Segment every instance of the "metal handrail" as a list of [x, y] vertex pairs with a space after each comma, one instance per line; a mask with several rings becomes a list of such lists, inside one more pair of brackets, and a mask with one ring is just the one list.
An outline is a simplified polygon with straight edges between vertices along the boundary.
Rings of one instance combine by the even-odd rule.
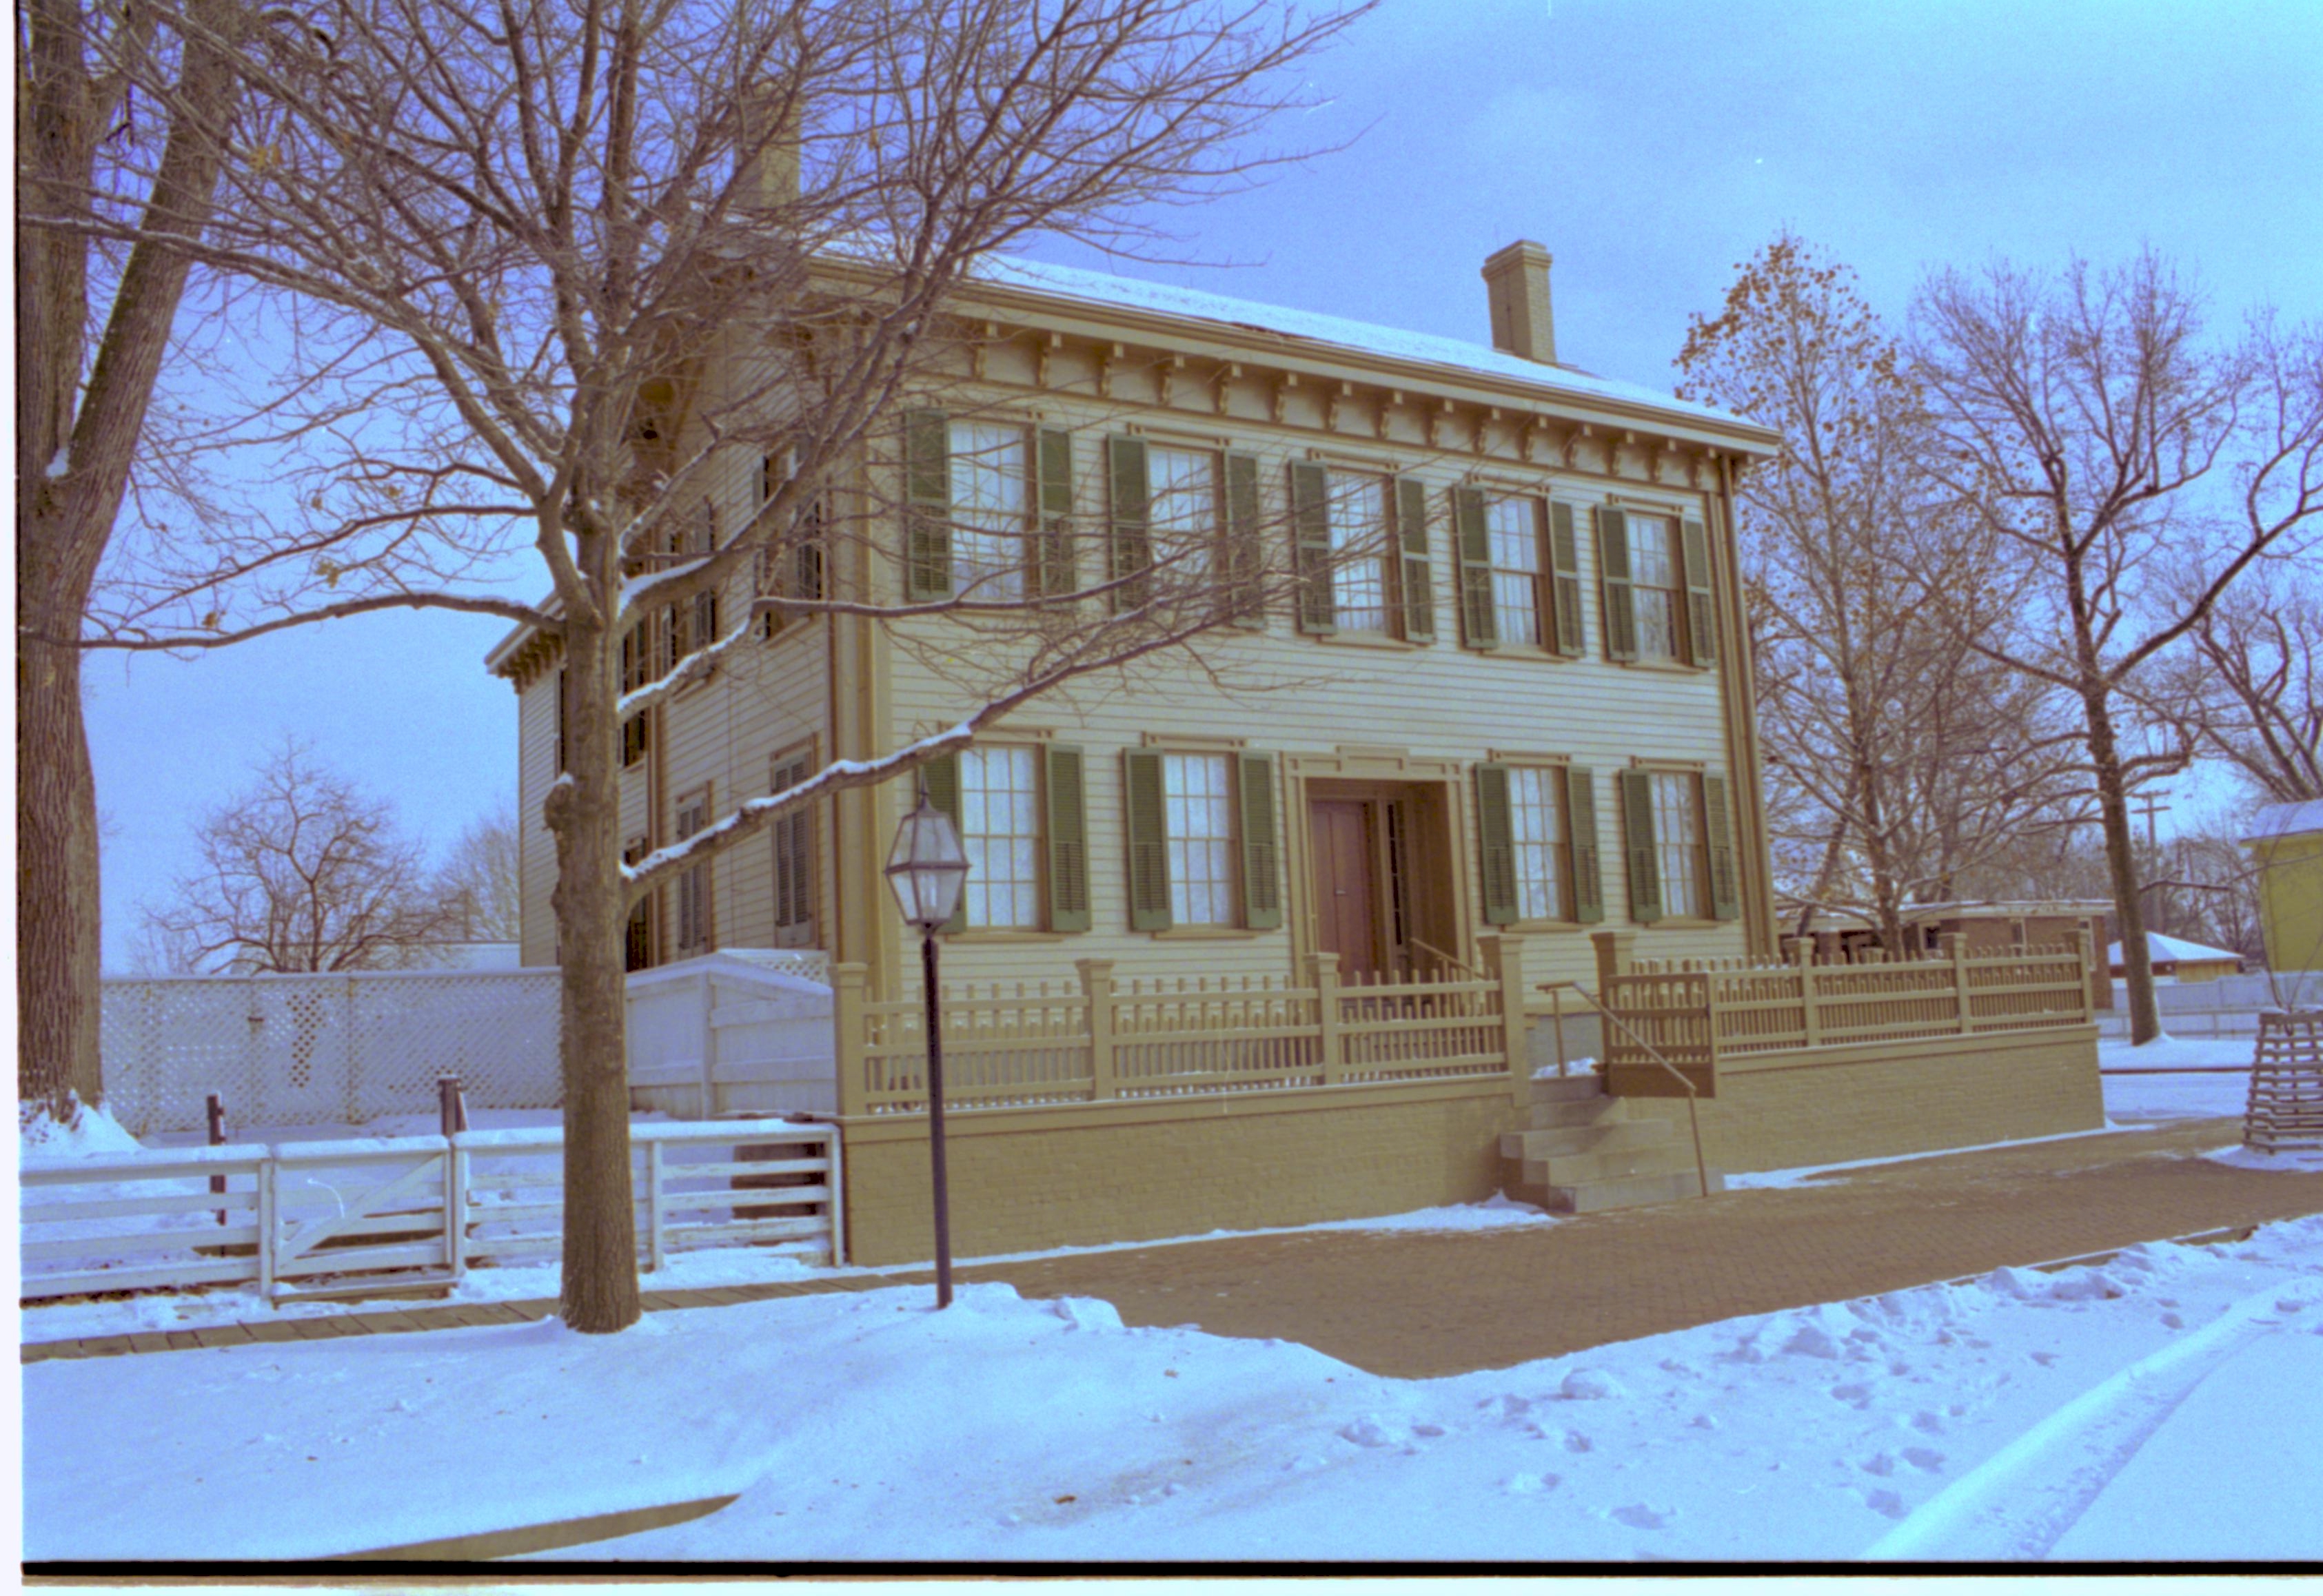
[[1580, 983], [1569, 980], [1541, 983], [1537, 989], [1553, 993], [1570, 987], [1590, 1004], [1604, 1019], [1619, 1028], [1685, 1088], [1689, 1110], [1689, 1120], [1697, 1169], [1699, 1196], [1706, 1198], [1711, 1194], [1698, 1123], [1697, 1089], [1690, 1079]]

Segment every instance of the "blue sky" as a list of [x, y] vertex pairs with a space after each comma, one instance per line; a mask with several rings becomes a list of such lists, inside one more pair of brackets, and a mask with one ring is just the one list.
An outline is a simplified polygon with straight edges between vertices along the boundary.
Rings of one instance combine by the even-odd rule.
[[[1872, 304], [1899, 322], [1914, 283], [1933, 264], [2124, 257], [2147, 242], [2196, 268], [2225, 324], [2260, 301], [2302, 319], [2323, 316], [2323, 3], [1933, 0], [1389, 0], [1312, 72], [1312, 92], [1331, 104], [1277, 124], [1277, 144], [1348, 147], [1279, 175], [1263, 190], [1171, 214], [1182, 262], [1116, 262], [1125, 273], [1475, 341], [1487, 341], [1481, 261], [1520, 235], [1551, 249], [1560, 358], [1602, 373], [1666, 388], [1690, 313], [1714, 310], [1737, 263], [1786, 225], [1857, 269]], [[190, 861], [192, 821], [246, 782], [250, 766], [293, 730], [440, 847], [515, 789], [514, 695], [480, 665], [502, 627], [476, 618], [393, 615], [335, 623], [188, 660], [92, 658], [89, 719], [106, 839], [104, 905], [108, 963], [125, 954], [139, 900], [157, 897]], [[1034, 250], [1083, 264], [1085, 252]]]

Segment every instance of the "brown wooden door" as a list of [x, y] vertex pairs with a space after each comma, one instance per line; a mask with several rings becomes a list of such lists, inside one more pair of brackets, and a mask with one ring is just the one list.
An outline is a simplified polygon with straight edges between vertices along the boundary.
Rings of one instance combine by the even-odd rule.
[[1320, 951], [1337, 953], [1342, 977], [1360, 971], [1367, 976], [1377, 970], [1376, 888], [1368, 803], [1361, 801], [1315, 800], [1309, 809]]

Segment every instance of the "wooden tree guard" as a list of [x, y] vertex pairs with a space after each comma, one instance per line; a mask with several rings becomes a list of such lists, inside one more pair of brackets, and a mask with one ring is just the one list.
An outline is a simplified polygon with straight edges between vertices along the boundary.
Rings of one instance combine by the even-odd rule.
[[2323, 1009], [2262, 1014], [2245, 1114], [2244, 1145], [2267, 1152], [2323, 1149]]

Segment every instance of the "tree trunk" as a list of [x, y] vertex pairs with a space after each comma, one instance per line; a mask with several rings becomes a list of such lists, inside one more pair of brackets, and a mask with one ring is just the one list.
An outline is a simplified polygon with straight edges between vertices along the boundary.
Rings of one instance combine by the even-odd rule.
[[558, 927], [562, 978], [560, 1018], [565, 1146], [561, 1313], [570, 1329], [592, 1334], [618, 1333], [640, 1316], [625, 1041], [624, 887], [620, 871], [619, 768], [608, 633], [568, 622], [565, 637], [565, 715], [567, 768], [547, 800], [546, 817], [557, 842], [558, 876], [552, 901]]
[[2125, 781], [2108, 706], [2101, 694], [2085, 693], [2083, 697], [2118, 939], [2122, 949], [2133, 1045], [2142, 1044], [2159, 1036], [2161, 1030], [2139, 894], [2139, 884]]
[[[99, 858], [93, 777], [83, 726], [79, 650], [26, 638], [20, 632], [16, 691], [19, 784], [17, 803], [19, 1048], [20, 1116], [44, 1106], [60, 1122], [71, 1116], [71, 1095], [93, 1105], [101, 1096]], [[29, 605], [34, 574], [20, 566], [20, 618]], [[50, 619], [77, 630], [78, 610]]]

